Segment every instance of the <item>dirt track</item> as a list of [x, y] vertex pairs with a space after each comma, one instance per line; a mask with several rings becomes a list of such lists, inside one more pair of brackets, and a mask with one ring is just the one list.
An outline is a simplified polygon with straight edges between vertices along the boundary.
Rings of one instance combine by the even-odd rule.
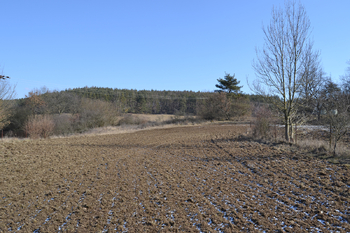
[[209, 126], [211, 125], [150, 130], [127, 134], [4, 143], [0, 144], [0, 231], [25, 232], [141, 232], [145, 231], [154, 232], [184, 231], [191, 232], [264, 232], [350, 232], [349, 204], [350, 198], [350, 170], [318, 160], [305, 157], [289, 151], [247, 140], [238, 136], [246, 131], [246, 127], [232, 126]]

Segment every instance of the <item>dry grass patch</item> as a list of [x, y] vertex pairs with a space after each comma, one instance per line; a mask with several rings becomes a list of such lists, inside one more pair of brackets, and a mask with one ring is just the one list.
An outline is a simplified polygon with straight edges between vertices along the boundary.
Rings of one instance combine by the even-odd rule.
[[[171, 120], [172, 119], [176, 118], [176, 116], [175, 115], [161, 114], [126, 114], [123, 116], [118, 118], [118, 125], [135, 124], [135, 125], [144, 124], [148, 122], [157, 122], [159, 123]], [[184, 117], [180, 117], [178, 118], [182, 118]]]
[[317, 157], [322, 159], [326, 159], [329, 162], [336, 164], [350, 164], [350, 150], [347, 146], [347, 145], [343, 143], [339, 143], [336, 150], [336, 156], [334, 156], [333, 151], [333, 147], [329, 148], [329, 142], [325, 141], [326, 140], [312, 139], [305, 139], [301, 141], [298, 141], [297, 146], [303, 151], [307, 151], [313, 154]]

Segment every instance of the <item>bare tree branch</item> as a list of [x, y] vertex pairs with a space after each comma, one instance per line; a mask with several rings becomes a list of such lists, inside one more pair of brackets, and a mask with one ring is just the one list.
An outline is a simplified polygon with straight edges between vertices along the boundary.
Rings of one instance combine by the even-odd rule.
[[8, 77], [4, 76], [0, 77], [0, 129], [4, 128], [4, 127], [10, 123], [9, 119], [10, 113], [10, 109], [13, 103], [9, 100], [12, 100], [15, 96], [15, 85], [11, 85], [5, 78], [7, 79]]

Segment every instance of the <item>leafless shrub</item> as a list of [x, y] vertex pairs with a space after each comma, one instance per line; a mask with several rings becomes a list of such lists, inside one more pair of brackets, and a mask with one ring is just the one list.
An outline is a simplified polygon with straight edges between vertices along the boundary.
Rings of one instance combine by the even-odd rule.
[[253, 136], [259, 138], [265, 138], [269, 137], [269, 134], [271, 130], [271, 124], [275, 122], [274, 117], [271, 111], [272, 110], [269, 110], [267, 106], [256, 106], [254, 110], [254, 115], [256, 118], [254, 122], [253, 131]]
[[[11, 110], [10, 110], [13, 104], [13, 101], [9, 101], [15, 97], [15, 87], [17, 86], [13, 86], [5, 79], [9, 77], [0, 75], [0, 123], [0, 129], [2, 129], [7, 126], [10, 122]], [[6, 77], [2, 79], [1, 77]]]
[[41, 137], [44, 138], [48, 138], [53, 132], [55, 124], [51, 116], [43, 115], [37, 115], [30, 117], [27, 122], [25, 127], [26, 131], [32, 139], [37, 139]]
[[51, 116], [44, 116], [42, 119], [42, 132], [41, 136], [44, 138], [48, 138], [51, 134], [52, 136], [53, 131], [55, 126], [54, 121], [53, 121]]
[[38, 117], [30, 117], [27, 121], [26, 126], [25, 124], [25, 129], [26, 131], [32, 139], [36, 139], [40, 138], [41, 132], [41, 125], [38, 119]]
[[73, 123], [75, 118], [72, 115], [68, 114], [55, 114], [57, 115], [53, 115], [53, 120], [55, 124], [54, 132], [54, 135], [68, 135], [74, 133]]
[[345, 146], [347, 145], [343, 143], [339, 143], [337, 147], [336, 148], [337, 152], [336, 150], [336, 157], [343, 159], [345, 159], [349, 161], [350, 155], [350, 151], [349, 147]]
[[215, 93], [208, 98], [205, 102], [200, 105], [198, 110], [199, 116], [206, 120], [230, 120], [234, 117], [241, 117], [250, 113], [250, 107], [249, 100], [243, 97], [239, 97], [235, 98], [226, 93], [223, 92], [219, 93]]
[[82, 98], [81, 102], [78, 114], [77, 113], [78, 118], [75, 122], [75, 129], [82, 132], [92, 128], [98, 127], [102, 127], [110, 125], [115, 125], [118, 114], [116, 107], [111, 103], [99, 100], [83, 99]]
[[336, 150], [338, 141], [340, 141], [350, 130], [350, 116], [349, 112], [350, 108], [350, 96], [344, 92], [341, 92], [339, 87], [331, 81], [328, 82], [329, 87], [334, 87], [333, 89], [329, 88], [330, 89], [326, 95], [325, 108], [327, 112], [326, 115], [326, 122], [328, 123], [330, 130], [330, 143], [333, 147], [333, 152], [336, 156]]
[[305, 140], [298, 141], [297, 145], [302, 148], [309, 149], [307, 150], [318, 152], [316, 153], [320, 153], [327, 152], [327, 148], [328, 148], [327, 142], [323, 140], [311, 139], [303, 139]]
[[230, 112], [231, 117], [233, 117], [237, 119], [244, 119], [249, 116], [250, 116], [252, 112], [251, 113], [252, 106], [248, 99], [243, 97], [238, 97], [240, 98], [233, 99], [231, 109], [231, 114]]
[[203, 119], [210, 120], [224, 120], [228, 118], [229, 116], [230, 111], [231, 107], [231, 103], [230, 99], [227, 98], [227, 94], [223, 92], [219, 93], [216, 93], [212, 95], [206, 100], [202, 103], [198, 110], [199, 114]]
[[338, 145], [336, 149], [337, 151], [336, 156], [334, 155], [334, 151], [332, 151], [332, 148], [329, 148], [329, 142], [325, 141], [326, 140], [309, 139], [305, 139], [301, 141], [298, 141], [298, 147], [311, 152], [318, 155], [318, 156], [322, 156], [323, 155], [327, 157], [330, 157], [342, 160], [347, 160], [348, 162], [350, 155], [350, 150], [348, 146], [347, 148], [347, 145], [343, 143], [338, 143]]

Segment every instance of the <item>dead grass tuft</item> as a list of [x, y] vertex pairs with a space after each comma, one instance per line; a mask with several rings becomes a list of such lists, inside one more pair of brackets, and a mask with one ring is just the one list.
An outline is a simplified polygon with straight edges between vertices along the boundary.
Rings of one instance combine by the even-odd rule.
[[305, 139], [301, 141], [298, 141], [297, 145], [303, 148], [307, 149], [311, 151], [320, 152], [324, 153], [328, 151], [327, 148], [327, 142], [323, 141], [325, 140], [309, 139]]
[[329, 142], [325, 141], [326, 140], [310, 139], [305, 139], [301, 141], [298, 141], [297, 146], [302, 150], [307, 151], [322, 159], [326, 159], [328, 162], [336, 164], [350, 164], [350, 149], [343, 143], [339, 143], [336, 150], [337, 154], [335, 157], [333, 153], [333, 148], [329, 148]]

